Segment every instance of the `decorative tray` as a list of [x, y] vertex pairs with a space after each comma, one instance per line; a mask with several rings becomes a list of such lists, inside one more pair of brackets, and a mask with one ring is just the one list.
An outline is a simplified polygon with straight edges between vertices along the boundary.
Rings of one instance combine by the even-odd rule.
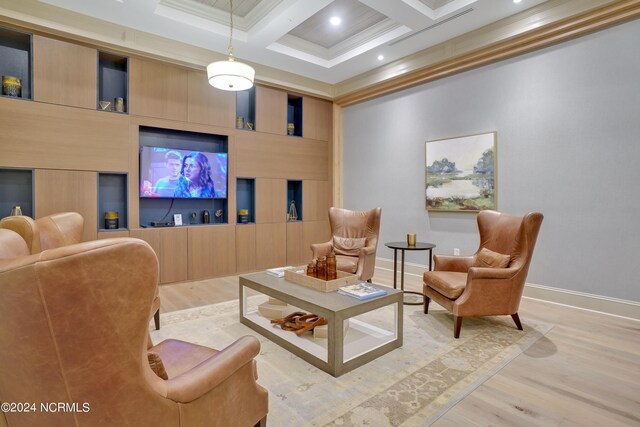
[[285, 270], [285, 278], [286, 280], [297, 284], [315, 289], [322, 292], [332, 292], [337, 291], [340, 287], [355, 283], [359, 281], [358, 276], [338, 270], [337, 273], [337, 279], [329, 281], [323, 280], [308, 276], [302, 272], [306, 271], [306, 266], [301, 266], [293, 269]]

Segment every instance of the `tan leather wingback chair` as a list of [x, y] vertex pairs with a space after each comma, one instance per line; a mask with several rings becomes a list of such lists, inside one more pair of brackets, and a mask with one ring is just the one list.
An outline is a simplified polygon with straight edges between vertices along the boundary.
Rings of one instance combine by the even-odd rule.
[[329, 210], [329, 218], [332, 235], [332, 239], [328, 242], [310, 245], [314, 258], [325, 256], [333, 251], [336, 253], [337, 269], [343, 271], [356, 274], [362, 280], [370, 281], [374, 274], [376, 254], [381, 214], [381, 208], [377, 208], [366, 211], [354, 211], [332, 207]]
[[[0, 261], [0, 402], [60, 402], [73, 405], [70, 411], [45, 412], [40, 409], [29, 413], [5, 413], [3, 421], [11, 427], [34, 426], [230, 426], [245, 427], [266, 423], [268, 392], [258, 385], [255, 357], [259, 352], [259, 340], [249, 336], [242, 337], [221, 351], [177, 340], [167, 340], [149, 348], [162, 359], [168, 379], [162, 379], [152, 371], [148, 358], [148, 325], [151, 307], [158, 281], [158, 262], [155, 254], [148, 244], [138, 239], [121, 238], [86, 242]], [[16, 233], [0, 229], [0, 248], [17, 245], [16, 252], [26, 253], [26, 245], [15, 240]], [[102, 321], [92, 320], [98, 313]]]
[[26, 242], [32, 254], [38, 253], [43, 250], [56, 248], [81, 242], [84, 225], [84, 218], [79, 213], [73, 212], [64, 212], [50, 215], [34, 220], [27, 216], [12, 216], [4, 218], [0, 221], [0, 228], [10, 229], [16, 232], [22, 236]]
[[[82, 215], [76, 212], [63, 212], [53, 214], [34, 220], [27, 216], [12, 216], [6, 217], [0, 220], [0, 228], [10, 229], [21, 235], [27, 244], [31, 254], [36, 254], [44, 250], [56, 248], [82, 242], [84, 223]], [[152, 308], [154, 315], [154, 321], [156, 329], [160, 329], [160, 319], [159, 314], [160, 302], [159, 295], [156, 295]]]
[[[424, 313], [428, 313], [428, 306], [431, 299], [453, 313], [454, 317], [454, 337], [458, 339], [464, 316], [511, 315], [518, 329], [523, 330], [518, 314], [518, 309], [539, 230], [544, 216], [538, 212], [528, 213], [522, 217], [510, 215], [494, 211], [481, 211], [477, 217], [480, 239], [479, 249], [474, 255], [465, 257], [436, 255], [434, 271], [423, 273]], [[491, 263], [498, 263], [493, 258], [502, 258], [506, 268], [487, 267], [482, 261], [488, 256], [492, 258]]]

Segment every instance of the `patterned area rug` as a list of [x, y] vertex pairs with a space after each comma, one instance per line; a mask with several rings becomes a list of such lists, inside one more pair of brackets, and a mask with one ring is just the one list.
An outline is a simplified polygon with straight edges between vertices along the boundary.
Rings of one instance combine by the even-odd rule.
[[[319, 426], [424, 426], [430, 424], [550, 330], [552, 325], [530, 323], [523, 319], [525, 331], [518, 331], [509, 316], [464, 319], [460, 340], [453, 339], [451, 313], [431, 307], [429, 315], [422, 314], [422, 306], [404, 306], [404, 343], [402, 347], [348, 373], [336, 378], [316, 368], [239, 323], [238, 301], [228, 302], [164, 314], [161, 331], [150, 331], [154, 343], [170, 337], [221, 349], [242, 335], [254, 335], [261, 341], [261, 352], [257, 358], [259, 383], [269, 390], [269, 425], [278, 427]], [[363, 320], [382, 326], [391, 313], [392, 308], [387, 307], [370, 314]], [[265, 301], [263, 295], [249, 298], [249, 308]]]

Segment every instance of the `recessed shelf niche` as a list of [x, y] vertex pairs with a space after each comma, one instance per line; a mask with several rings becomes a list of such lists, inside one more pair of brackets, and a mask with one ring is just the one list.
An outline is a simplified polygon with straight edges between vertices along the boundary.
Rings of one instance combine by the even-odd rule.
[[1, 96], [23, 99], [32, 99], [32, 38], [31, 34], [0, 27], [0, 78], [12, 76], [19, 79], [21, 86], [19, 96], [5, 95], [5, 90], [0, 91]]
[[[287, 135], [301, 137], [303, 131], [302, 127], [303, 123], [303, 97], [298, 95], [288, 94], [287, 97]], [[290, 126], [293, 125], [293, 128]]]
[[[302, 221], [303, 219], [302, 215], [303, 211], [302, 201], [303, 199], [303, 182], [300, 180], [287, 180], [287, 221]], [[295, 211], [296, 217], [292, 218], [292, 211]], [[293, 203], [296, 210], [292, 209], [292, 201]]]
[[[128, 113], [128, 57], [122, 56], [102, 51], [98, 51], [98, 89], [97, 110], [124, 113]], [[122, 106], [116, 105], [116, 98], [121, 98], [123, 101]]]
[[[148, 227], [152, 221], [160, 221], [173, 222], [175, 214], [181, 214], [183, 226], [192, 225], [211, 225], [228, 223], [228, 169], [225, 167], [226, 177], [224, 183], [224, 198], [173, 198], [169, 197], [159, 198], [140, 197], [140, 207], [139, 226]], [[186, 155], [193, 152], [218, 153], [228, 153], [228, 136], [187, 131], [141, 126], [139, 132], [139, 145], [141, 150], [145, 147], [156, 147], [168, 151], [172, 149], [179, 150]], [[157, 170], [157, 176], [167, 175], [164, 159], [159, 159], [148, 164], [149, 171], [144, 172], [148, 175]], [[205, 223], [204, 214], [206, 210], [209, 215], [209, 224]], [[217, 193], [223, 189], [217, 188]], [[191, 217], [195, 212], [195, 218]], [[215, 213], [220, 213], [219, 217]]]
[[256, 129], [255, 125], [256, 111], [256, 88], [254, 85], [252, 88], [244, 91], [240, 91], [236, 93], [236, 128], [241, 129], [255, 131]]
[[[119, 231], [128, 229], [128, 215], [127, 202], [128, 198], [127, 191], [128, 186], [127, 179], [128, 175], [126, 173], [110, 172], [98, 172], [98, 231]], [[118, 229], [107, 229], [105, 218], [105, 212], [117, 212], [118, 216]]]
[[[237, 207], [236, 214], [238, 215], [237, 220], [237, 224], [255, 223], [255, 178], [237, 178], [236, 191], [236, 201]], [[240, 210], [248, 210], [248, 222], [242, 222], [242, 217], [240, 214]]]
[[0, 170], [0, 219], [10, 215], [11, 211], [14, 206], [20, 206], [23, 215], [33, 217], [34, 210], [33, 193], [33, 170], [29, 169], [22, 169], [4, 168]]

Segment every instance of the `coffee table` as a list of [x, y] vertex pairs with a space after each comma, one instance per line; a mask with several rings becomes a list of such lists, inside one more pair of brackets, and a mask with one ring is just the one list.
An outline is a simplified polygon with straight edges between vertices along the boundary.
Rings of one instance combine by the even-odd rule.
[[[363, 301], [333, 292], [325, 293], [262, 272], [240, 276], [239, 286], [240, 310], [240, 322], [311, 364], [335, 377], [339, 376], [373, 360], [394, 349], [402, 346], [403, 328], [403, 315], [402, 294], [400, 290], [383, 287], [388, 291], [387, 295]], [[301, 336], [271, 324], [270, 320], [260, 315], [255, 309], [248, 311], [247, 296], [247, 288], [290, 304], [304, 311], [316, 314], [328, 320], [328, 339], [315, 339], [308, 333]], [[389, 330], [352, 318], [390, 305], [395, 309], [388, 314], [393, 316], [393, 329]], [[345, 335], [342, 328], [344, 320], [349, 320], [349, 328]]]

